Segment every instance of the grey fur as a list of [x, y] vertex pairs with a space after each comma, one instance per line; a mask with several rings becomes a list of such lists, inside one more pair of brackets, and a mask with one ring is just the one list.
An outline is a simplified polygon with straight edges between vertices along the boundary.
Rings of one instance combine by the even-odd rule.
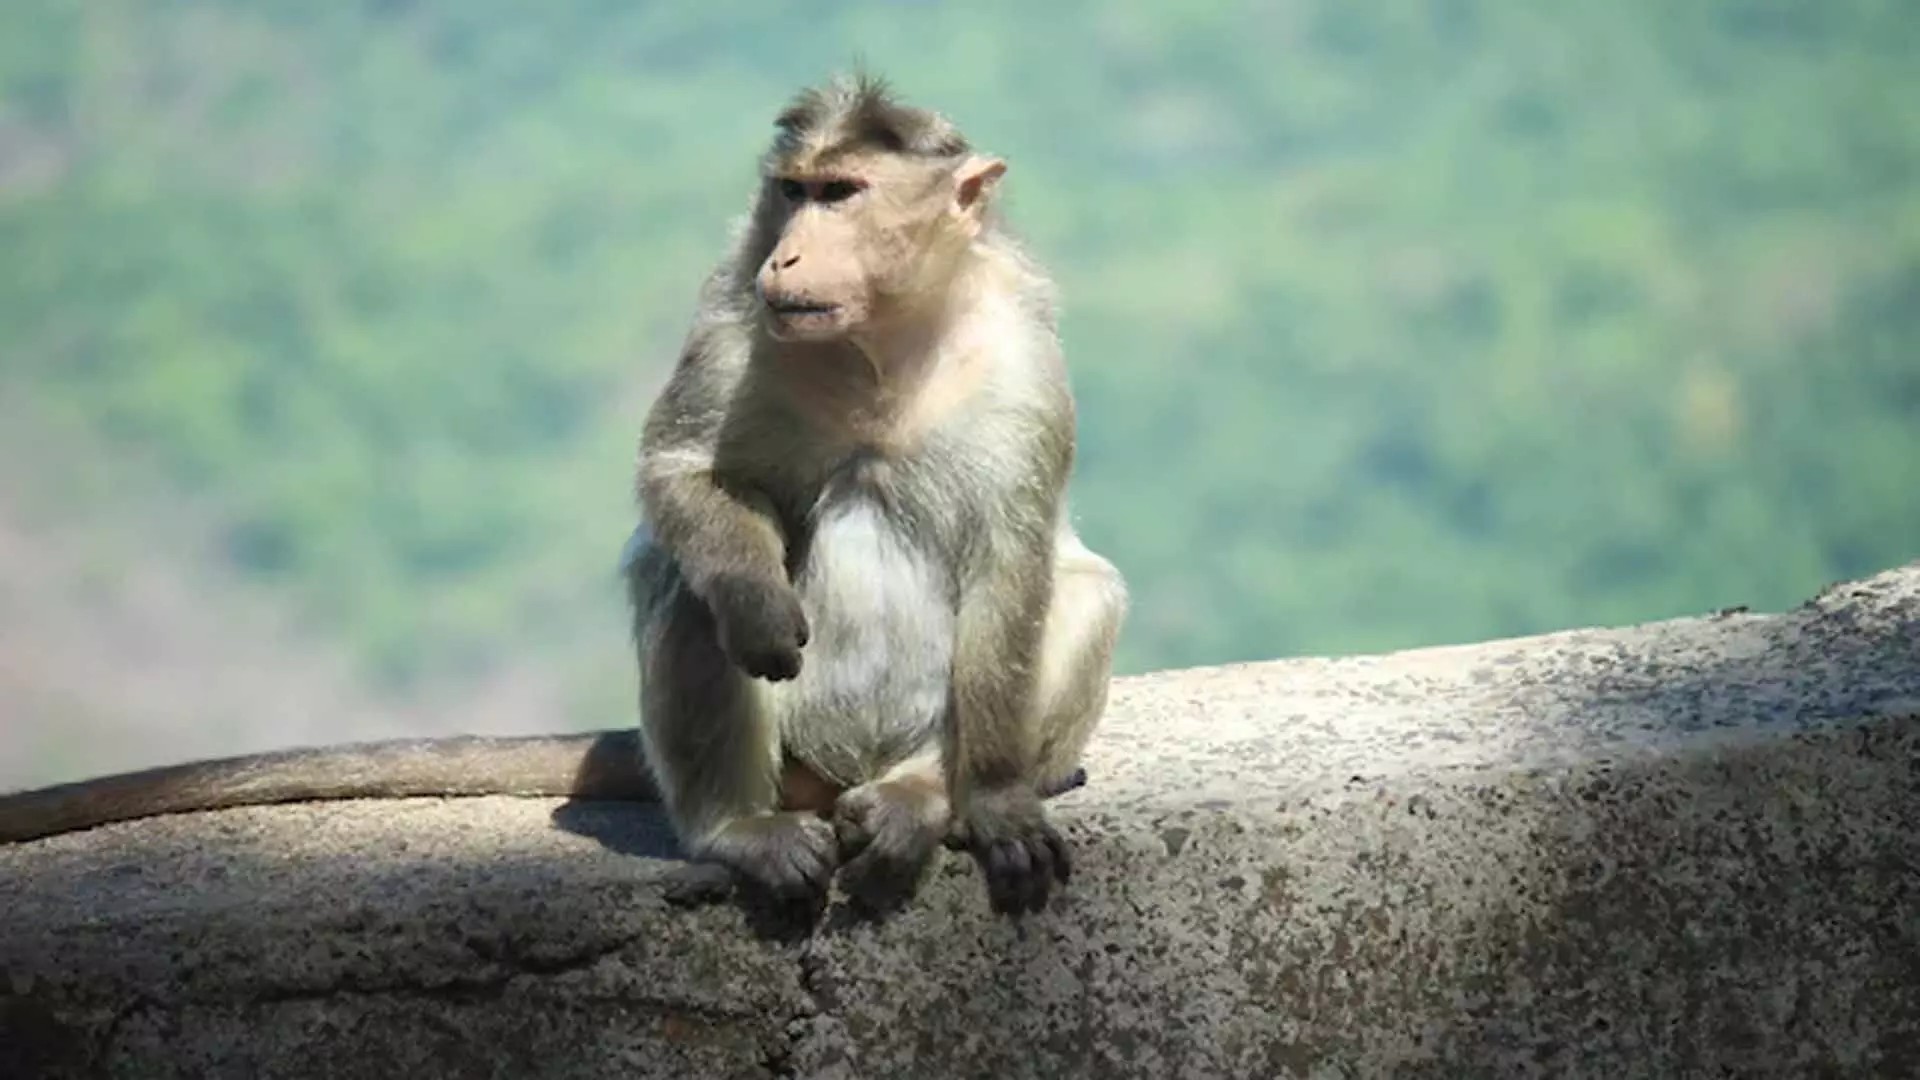
[[[783, 765], [797, 760], [842, 789], [842, 842], [851, 818], [922, 822], [850, 841], [910, 876], [949, 827], [985, 868], [996, 910], [1036, 910], [1069, 868], [1064, 843], [1046, 821], [1039, 794], [1066, 785], [1104, 707], [1114, 642], [1126, 609], [1126, 585], [1113, 565], [1082, 546], [1067, 517], [1065, 492], [1074, 457], [1075, 419], [1049, 280], [1002, 229], [985, 216], [959, 268], [971, 289], [946, 333], [979, 332], [968, 381], [945, 372], [947, 337], [885, 362], [848, 339], [776, 342], [763, 327], [752, 283], [784, 226], [764, 191], [727, 256], [709, 279], [680, 361], [649, 415], [641, 445], [638, 491], [649, 533], [628, 572], [640, 671], [642, 746], [688, 852], [731, 866], [747, 881], [783, 895], [804, 894], [818, 876], [817, 831], [780, 803]], [[835, 107], [909, 126], [933, 121], [868, 91], [802, 95], [810, 113], [783, 125], [782, 139], [852, 121]], [[800, 846], [796, 862], [767, 837]], [[857, 419], [895, 409], [878, 427]], [[752, 678], [752, 662], [773, 674]]]

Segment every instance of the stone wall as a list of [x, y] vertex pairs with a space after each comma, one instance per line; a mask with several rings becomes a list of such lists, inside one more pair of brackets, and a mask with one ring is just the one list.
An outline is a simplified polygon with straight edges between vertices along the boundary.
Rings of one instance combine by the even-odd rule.
[[991, 916], [972, 865], [952, 854], [913, 908], [880, 925], [832, 909], [814, 935], [798, 943], [761, 940], [734, 905], [672, 906], [663, 827], [651, 807], [500, 798], [318, 804], [166, 817], [0, 849], [0, 1077], [469, 1078], [754, 1077], [1829, 1076], [1920, 1076], [1920, 563], [1842, 587], [1784, 615], [1727, 615], [1390, 655], [1184, 670], [1122, 680], [1087, 765], [1090, 784], [1052, 804], [1077, 846], [1077, 875], [1049, 913], [1016, 923]]

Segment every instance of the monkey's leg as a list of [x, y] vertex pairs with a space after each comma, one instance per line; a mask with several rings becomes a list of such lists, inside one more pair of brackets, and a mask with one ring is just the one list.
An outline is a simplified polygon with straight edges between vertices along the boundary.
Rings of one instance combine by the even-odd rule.
[[[1106, 706], [1114, 647], [1127, 606], [1127, 589], [1117, 569], [1066, 532], [1061, 538], [1055, 566], [1055, 591], [1041, 643], [1032, 738], [1035, 755], [1032, 778], [1043, 799], [1084, 784], [1080, 758]], [[941, 749], [936, 743], [892, 767], [886, 773], [839, 796], [834, 813], [845, 870], [842, 882], [855, 899], [879, 910], [900, 905], [914, 894], [951, 824], [951, 806]]]
[[666, 582], [656, 605], [639, 595], [640, 579], [636, 576], [637, 637], [641, 675], [641, 733], [647, 758], [683, 849], [692, 860], [724, 864], [746, 883], [779, 900], [823, 908], [838, 856], [833, 826], [813, 812], [780, 810], [782, 763], [776, 712], [781, 699], [780, 688], [748, 677], [727, 659], [717, 641], [714, 623], [704, 603], [677, 582]]
[[939, 745], [933, 744], [869, 782], [842, 793], [833, 809], [842, 858], [846, 860], [843, 884], [856, 901], [877, 911], [900, 907], [913, 896], [944, 837], [950, 817], [948, 790]]
[[1107, 705], [1115, 646], [1130, 603], [1126, 583], [1116, 567], [1068, 533], [1062, 537], [1055, 565], [1055, 590], [1042, 641], [1036, 698], [1036, 781], [1043, 794], [1075, 788], [1082, 755]]
[[[1112, 563], [1086, 548], [1070, 531], [1061, 538], [1056, 556], [1054, 593], [1041, 642], [1034, 724], [1035, 786], [1045, 799], [1079, 787], [1087, 781], [1080, 760], [1105, 710], [1109, 693], [1114, 649], [1130, 603], [1126, 581]], [[944, 845], [953, 850], [966, 850], [969, 841], [960, 822], [951, 823]]]

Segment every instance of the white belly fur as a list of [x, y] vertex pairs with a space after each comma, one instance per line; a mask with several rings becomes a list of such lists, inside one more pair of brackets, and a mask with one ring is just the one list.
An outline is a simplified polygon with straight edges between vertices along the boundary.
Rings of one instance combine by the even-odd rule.
[[832, 780], [851, 785], [868, 780], [937, 737], [946, 707], [956, 619], [946, 581], [933, 560], [909, 546], [867, 495], [847, 492], [823, 507], [815, 520], [812, 541], [795, 583], [811, 628], [799, 678], [781, 688], [781, 730], [787, 750]]

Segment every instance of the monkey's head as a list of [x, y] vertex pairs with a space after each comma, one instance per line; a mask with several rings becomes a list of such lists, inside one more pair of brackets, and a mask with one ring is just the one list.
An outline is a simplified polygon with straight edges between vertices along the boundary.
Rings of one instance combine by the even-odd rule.
[[779, 341], [825, 341], [856, 335], [911, 313], [921, 303], [943, 295], [972, 240], [985, 228], [992, 187], [1007, 170], [1004, 161], [974, 154], [965, 138], [939, 114], [895, 103], [880, 80], [864, 76], [803, 91], [776, 122], [779, 132], [762, 163], [762, 186], [753, 220], [754, 291], [768, 332]]

